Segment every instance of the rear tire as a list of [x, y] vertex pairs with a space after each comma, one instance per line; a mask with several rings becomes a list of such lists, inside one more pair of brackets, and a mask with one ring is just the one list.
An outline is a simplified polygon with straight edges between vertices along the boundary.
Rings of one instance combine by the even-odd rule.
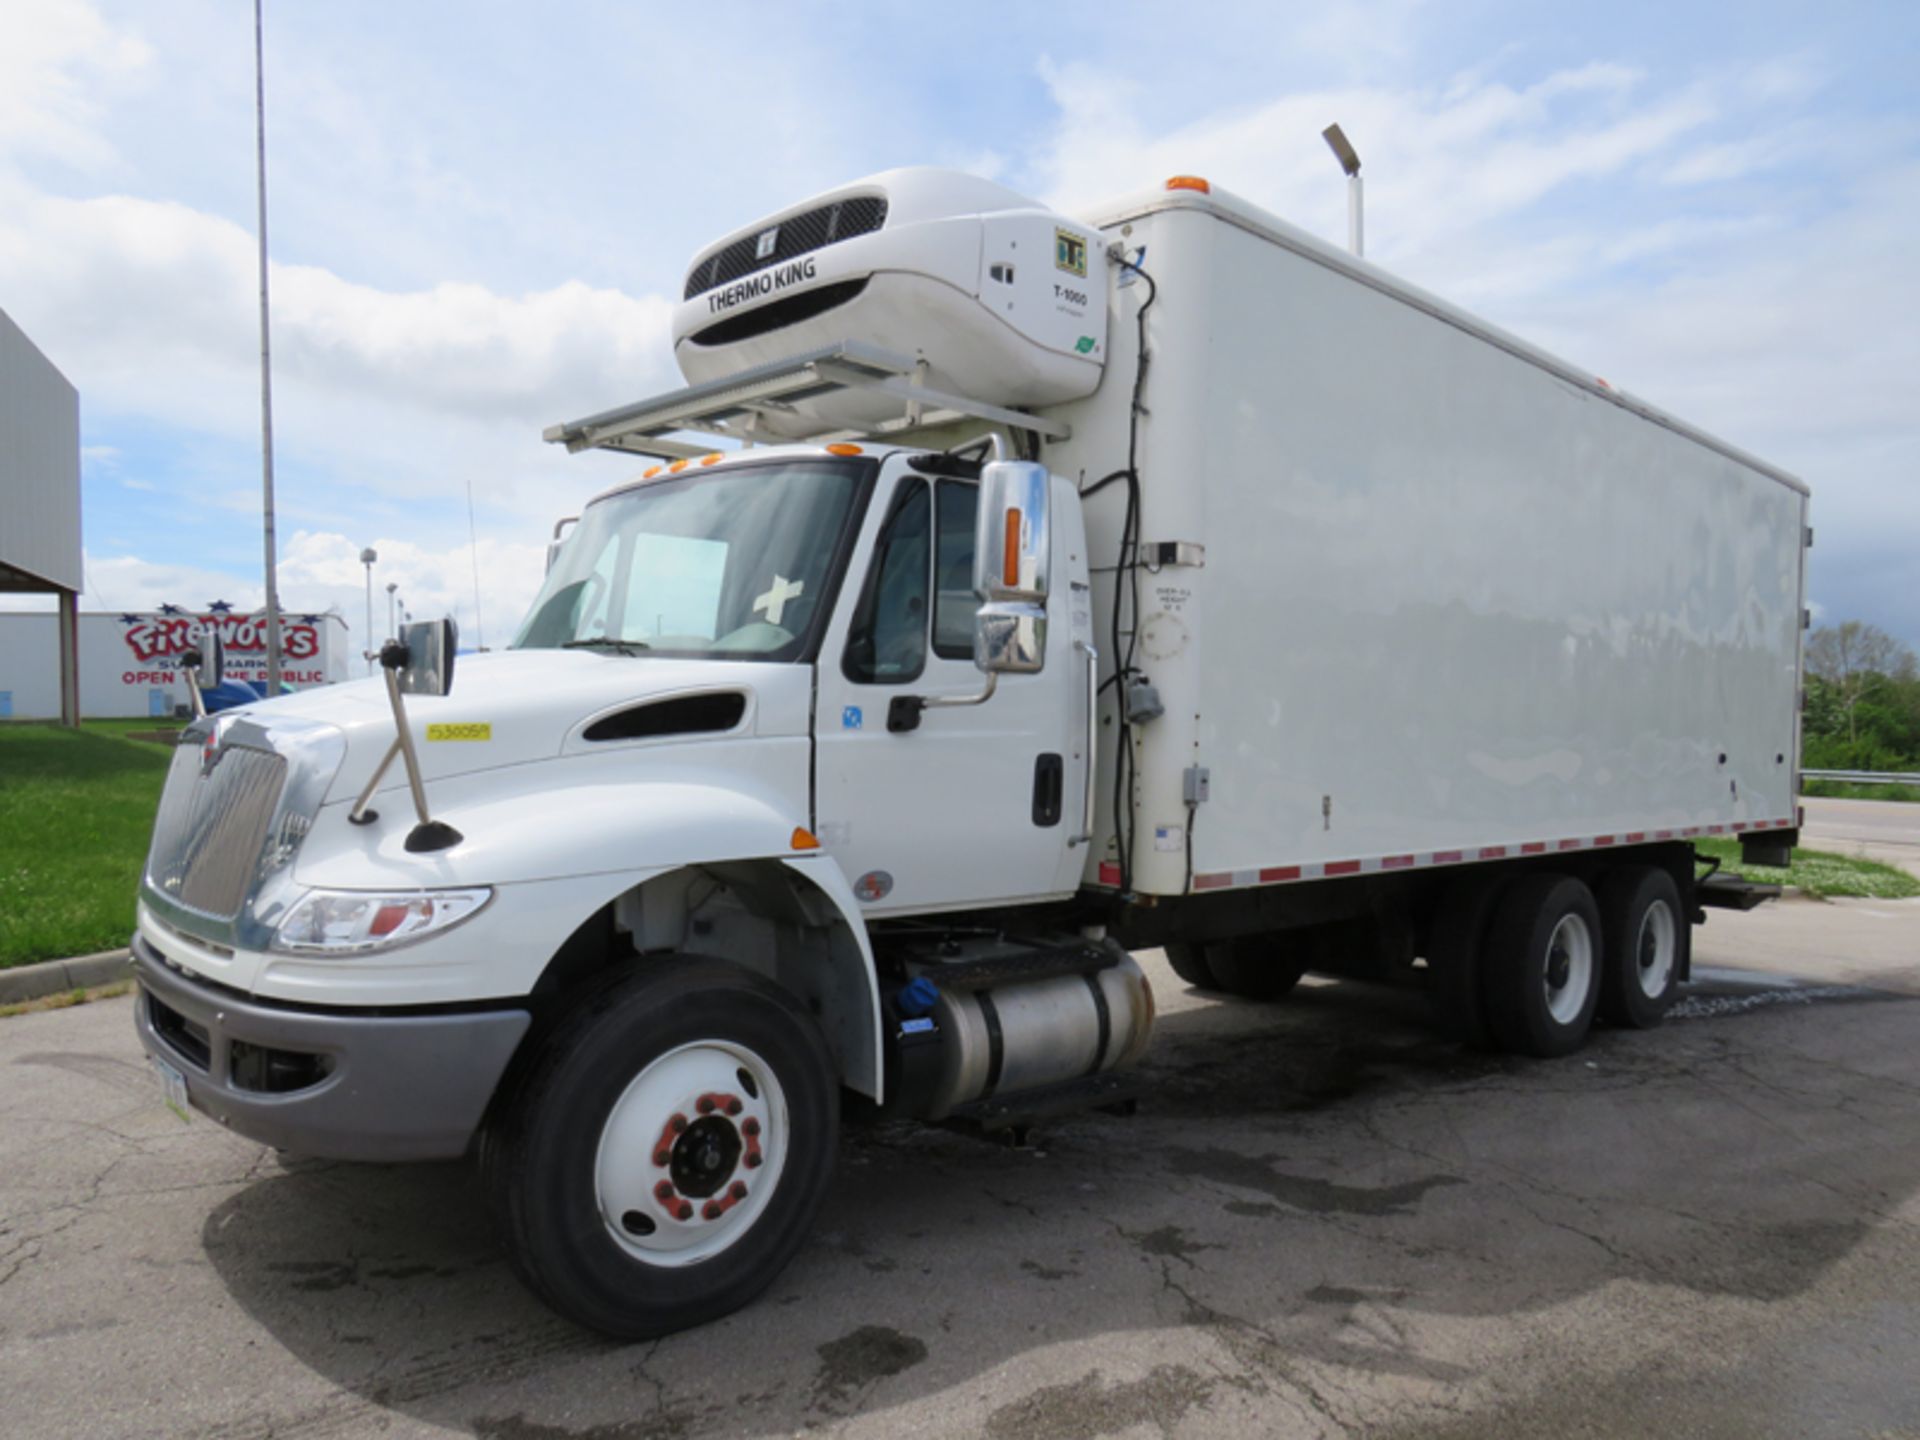
[[777, 1276], [805, 1240], [830, 1179], [838, 1138], [838, 1087], [817, 1023], [791, 995], [758, 975], [718, 961], [667, 957], [597, 983], [551, 1030], [483, 1149], [483, 1175], [506, 1251], [522, 1281], [554, 1310], [582, 1326], [621, 1339], [649, 1338], [720, 1317], [749, 1302]]
[[1495, 909], [1484, 961], [1484, 994], [1489, 1029], [1503, 1049], [1548, 1059], [1565, 1055], [1578, 1048], [1588, 1034], [1598, 1001], [1604, 964], [1603, 932], [1597, 905], [1589, 889], [1576, 878], [1548, 874], [1518, 877], [1503, 891]]
[[1164, 953], [1170, 966], [1178, 978], [1191, 987], [1208, 990], [1221, 989], [1208, 961], [1205, 946], [1184, 942], [1169, 942], [1164, 947]]
[[1212, 943], [1205, 948], [1206, 963], [1214, 975], [1218, 988], [1240, 998], [1258, 1001], [1277, 1000], [1293, 990], [1308, 968], [1308, 957], [1299, 936], [1284, 932], [1240, 937], [1230, 941]]
[[1508, 877], [1500, 874], [1475, 874], [1468, 871], [1450, 881], [1430, 922], [1427, 955], [1430, 973], [1430, 995], [1440, 1023], [1457, 1040], [1480, 1049], [1491, 1048], [1495, 1042], [1487, 1019], [1482, 971], [1484, 948], [1493, 913]]
[[1651, 1029], [1662, 1022], [1676, 995], [1688, 936], [1677, 887], [1667, 871], [1653, 866], [1630, 866], [1612, 872], [1601, 884], [1598, 897], [1606, 953], [1599, 1012], [1609, 1024]]

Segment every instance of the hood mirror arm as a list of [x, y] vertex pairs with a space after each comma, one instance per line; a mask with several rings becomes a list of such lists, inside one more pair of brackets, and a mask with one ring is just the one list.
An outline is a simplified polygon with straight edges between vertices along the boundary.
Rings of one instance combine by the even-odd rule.
[[418, 822], [405, 840], [405, 849], [413, 853], [430, 852], [448, 848], [465, 838], [454, 826], [430, 819], [417, 752], [405, 711], [399, 673], [409, 665], [411, 652], [406, 642], [387, 641], [378, 654], [396, 726], [396, 737], [349, 814], [351, 823], [366, 824], [378, 819], [378, 814], [366, 807], [397, 753], [403, 761]]
[[181, 653], [179, 665], [188, 682], [190, 704], [196, 719], [205, 720], [208, 715], [201, 686], [201, 674], [203, 663], [203, 656], [198, 648], [190, 648]]

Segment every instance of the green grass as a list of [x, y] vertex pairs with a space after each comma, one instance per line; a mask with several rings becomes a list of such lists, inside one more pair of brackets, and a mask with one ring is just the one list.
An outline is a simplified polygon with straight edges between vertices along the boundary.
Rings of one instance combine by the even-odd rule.
[[1821, 798], [1835, 798], [1920, 803], [1920, 787], [1908, 785], [1880, 784], [1870, 785], [1809, 779], [1802, 782], [1801, 791], [1803, 795]]
[[136, 891], [171, 750], [162, 744], [125, 738], [128, 732], [173, 727], [168, 721], [100, 721], [75, 732], [48, 725], [0, 725], [0, 967], [113, 949], [125, 945], [133, 927]]
[[1697, 852], [1719, 858], [1722, 862], [1719, 873], [1738, 876], [1756, 882], [1791, 886], [1820, 897], [1858, 897], [1896, 899], [1920, 896], [1920, 880], [1901, 870], [1870, 860], [1796, 848], [1790, 868], [1741, 864], [1738, 841], [1709, 837], [1694, 841]]

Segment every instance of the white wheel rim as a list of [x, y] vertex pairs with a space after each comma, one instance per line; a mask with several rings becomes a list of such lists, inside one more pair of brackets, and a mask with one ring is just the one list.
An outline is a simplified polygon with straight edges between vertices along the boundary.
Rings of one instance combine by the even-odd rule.
[[1555, 1022], [1565, 1026], [1577, 1022], [1584, 1008], [1592, 985], [1594, 949], [1591, 932], [1584, 918], [1577, 914], [1567, 914], [1560, 919], [1550, 935], [1544, 977], [1547, 1008]]
[[1666, 993], [1674, 967], [1677, 944], [1677, 924], [1672, 909], [1665, 900], [1655, 900], [1644, 912], [1632, 959], [1636, 966], [1637, 982], [1643, 994], [1652, 999], [1659, 999]]
[[608, 1232], [626, 1252], [651, 1265], [677, 1267], [701, 1263], [727, 1250], [754, 1226], [777, 1187], [787, 1155], [790, 1120], [784, 1094], [770, 1067], [756, 1053], [730, 1042], [709, 1040], [685, 1044], [658, 1057], [636, 1075], [615, 1103], [603, 1128], [595, 1163], [596, 1198]]

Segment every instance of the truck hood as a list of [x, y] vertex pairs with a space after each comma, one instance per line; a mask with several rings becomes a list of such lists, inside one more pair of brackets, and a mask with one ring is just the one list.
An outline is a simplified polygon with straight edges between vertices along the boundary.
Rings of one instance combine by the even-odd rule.
[[[640, 740], [591, 741], [583, 736], [589, 725], [613, 715], [679, 696], [731, 692], [744, 696], [745, 709], [729, 736], [805, 736], [810, 723], [813, 672], [808, 665], [655, 658], [584, 651], [518, 650], [459, 657], [448, 696], [406, 696], [406, 711], [426, 782], [507, 766], [674, 738], [671, 727]], [[383, 678], [369, 678], [287, 695], [230, 713], [257, 713], [262, 720], [282, 718], [315, 721], [339, 727], [347, 736], [347, 754], [328, 790], [325, 803], [351, 799], [364, 786], [394, 740], [395, 730]], [[405, 785], [404, 768], [396, 761], [382, 781], [382, 790]]]

